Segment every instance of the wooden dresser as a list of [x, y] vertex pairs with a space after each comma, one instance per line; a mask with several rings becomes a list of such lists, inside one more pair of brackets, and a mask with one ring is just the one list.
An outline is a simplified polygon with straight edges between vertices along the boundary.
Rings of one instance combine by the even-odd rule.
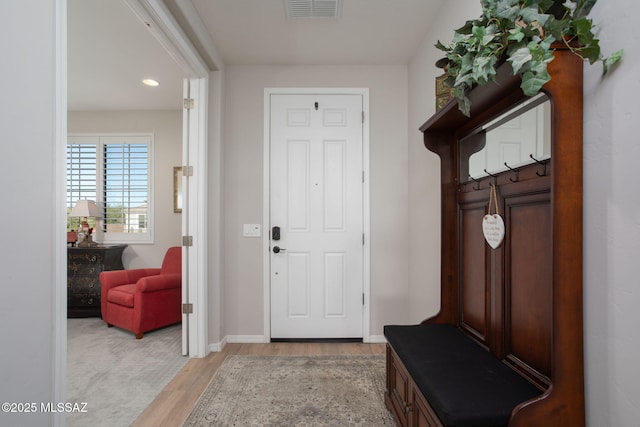
[[98, 246], [85, 248], [79, 247], [67, 247], [67, 262], [68, 266], [67, 275], [67, 312], [69, 318], [84, 317], [101, 317], [101, 286], [99, 280], [99, 275], [102, 271], [123, 269], [122, 254], [127, 245], [113, 245], [109, 246]]

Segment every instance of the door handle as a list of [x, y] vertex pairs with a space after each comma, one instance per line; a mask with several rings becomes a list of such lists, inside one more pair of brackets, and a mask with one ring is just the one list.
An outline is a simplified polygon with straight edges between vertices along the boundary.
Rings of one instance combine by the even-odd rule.
[[287, 251], [285, 250], [287, 249], [281, 248], [278, 246], [274, 246], [273, 248], [273, 252], [277, 254], [281, 252]]

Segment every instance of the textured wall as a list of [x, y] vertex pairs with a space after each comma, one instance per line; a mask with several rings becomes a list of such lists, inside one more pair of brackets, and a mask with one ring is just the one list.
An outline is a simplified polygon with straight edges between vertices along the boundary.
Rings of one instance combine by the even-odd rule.
[[640, 93], [640, 32], [636, 24], [640, 18], [640, 3], [628, 0], [599, 1], [591, 14], [595, 23], [599, 24], [601, 44], [605, 54], [621, 48], [625, 48], [625, 57], [614, 72], [601, 80], [601, 65], [585, 66], [584, 189], [584, 283], [585, 305], [585, 346], [587, 417], [589, 426], [628, 426], [637, 425], [640, 414], [640, 369], [638, 365], [640, 350], [637, 327], [640, 322], [640, 289], [637, 268], [640, 251], [640, 196], [637, 173], [640, 160], [640, 147], [637, 136], [640, 119], [638, 100]]

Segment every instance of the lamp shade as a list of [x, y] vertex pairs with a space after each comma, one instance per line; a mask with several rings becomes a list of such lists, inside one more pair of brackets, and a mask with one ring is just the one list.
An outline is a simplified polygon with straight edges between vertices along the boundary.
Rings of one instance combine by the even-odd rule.
[[69, 214], [70, 217], [88, 217], [101, 218], [101, 214], [100, 210], [97, 206], [94, 201], [90, 200], [79, 200], [73, 208]]

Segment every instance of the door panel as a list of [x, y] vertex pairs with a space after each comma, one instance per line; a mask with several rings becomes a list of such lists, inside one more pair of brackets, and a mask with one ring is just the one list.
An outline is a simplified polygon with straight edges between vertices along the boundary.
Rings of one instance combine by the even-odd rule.
[[308, 232], [310, 219], [309, 206], [310, 197], [309, 193], [310, 153], [310, 141], [291, 140], [287, 142], [287, 192], [286, 196], [287, 204], [287, 225], [286, 229], [290, 232]]
[[286, 261], [288, 265], [287, 271], [288, 277], [296, 279], [287, 281], [288, 293], [287, 310], [289, 318], [308, 318], [310, 314], [309, 305], [309, 253], [289, 253]]
[[271, 249], [276, 245], [283, 250], [271, 253], [271, 338], [362, 338], [363, 246], [363, 193], [362, 172], [363, 168], [362, 95], [289, 95], [273, 94], [271, 98], [270, 138], [271, 142], [271, 203], [270, 210], [271, 226], [281, 227], [280, 240], [271, 242]]

